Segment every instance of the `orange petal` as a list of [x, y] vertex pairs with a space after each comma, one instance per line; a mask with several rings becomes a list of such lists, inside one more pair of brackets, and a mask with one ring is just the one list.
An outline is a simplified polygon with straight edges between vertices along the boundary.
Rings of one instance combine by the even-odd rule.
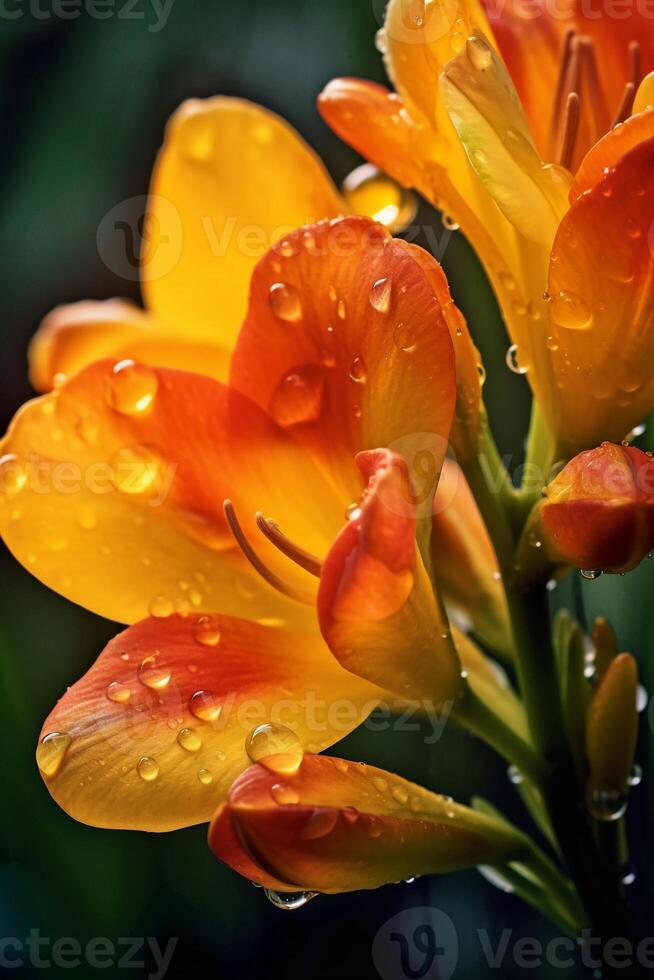
[[[265, 409], [318, 458], [334, 483], [340, 483], [350, 500], [360, 493], [360, 482], [352, 456], [361, 449], [388, 445], [418, 467], [431, 454], [436, 481], [451, 424], [455, 397], [455, 372], [452, 345], [440, 304], [420, 264], [382, 226], [364, 217], [354, 217], [297, 231], [264, 258], [253, 275], [249, 310], [233, 357], [231, 382]], [[424, 492], [434, 493], [435, 479]]]
[[[306, 755], [298, 772], [281, 780], [260, 764], [247, 769], [230, 790], [228, 806], [237, 834], [254, 862], [267, 872], [300, 888], [329, 893], [373, 888], [419, 874], [439, 873], [480, 864], [500, 864], [514, 859], [524, 847], [520, 836], [494, 818], [478, 813], [383, 770], [330, 757]], [[217, 856], [229, 863], [233, 852], [220, 820], [213, 822], [209, 835], [210, 845]]]
[[336, 658], [347, 669], [401, 696], [421, 699], [427, 697], [438, 703], [457, 696], [461, 690], [460, 665], [416, 544], [416, 513], [420, 505], [412, 493], [405, 461], [387, 450], [360, 453], [356, 460], [368, 482], [363, 500], [337, 538], [323, 565], [318, 598], [318, 611], [321, 630]]
[[541, 506], [541, 517], [545, 531], [545, 543], [552, 556], [582, 569], [623, 572], [635, 567], [654, 546], [654, 458], [634, 447], [604, 443], [601, 447], [581, 453], [570, 461], [547, 487], [547, 495]]
[[237, 775], [250, 764], [245, 745], [251, 731], [266, 722], [287, 727], [298, 739], [298, 765], [302, 747], [318, 752], [348, 734], [375, 708], [380, 692], [339, 668], [317, 634], [296, 633], [219, 615], [193, 615], [141, 621], [113, 639], [83, 678], [65, 692], [43, 726], [36, 758], [54, 800], [75, 819], [95, 826], [163, 832], [209, 820]]
[[297, 890], [295, 888], [267, 873], [255, 862], [243, 847], [235, 830], [231, 810], [227, 804], [223, 803], [211, 821], [209, 843], [224, 863], [251, 882], [276, 892]]
[[654, 357], [654, 334], [652, 314], [654, 307], [654, 264], [650, 232], [654, 216], [654, 186], [650, 178], [654, 164], [654, 138], [650, 138], [626, 153], [603, 179], [575, 201], [560, 225], [552, 251], [549, 280], [550, 335], [543, 347], [538, 375], [532, 379], [551, 428], [559, 444], [558, 458], [568, 457], [605, 439], [618, 442], [654, 408], [654, 378], [648, 367]]
[[446, 458], [434, 503], [431, 539], [432, 564], [435, 581], [445, 600], [470, 619], [476, 632], [493, 648], [505, 652], [510, 646], [511, 633], [506, 602], [494, 549], [472, 493], [459, 466]]
[[115, 299], [101, 302], [87, 301], [58, 307], [44, 318], [29, 347], [30, 375], [33, 386], [39, 391], [50, 391], [58, 378], [70, 376], [97, 360], [112, 357], [119, 360], [129, 357], [152, 365], [169, 366], [184, 370], [193, 370], [224, 380], [228, 374], [229, 352], [216, 343], [194, 341], [171, 331], [146, 313], [128, 302]]
[[131, 623], [153, 612], [196, 609], [260, 617], [313, 617], [309, 609], [282, 596], [255, 573], [233, 540], [223, 514], [223, 499], [231, 498], [247, 534], [258, 538], [256, 546], [266, 563], [304, 591], [316, 581], [282, 555], [256, 530], [255, 514], [260, 508], [279, 521], [287, 535], [316, 555], [324, 553], [342, 524], [343, 504], [294, 441], [243, 395], [201, 375], [145, 366], [132, 362], [97, 362], [53, 393], [23, 406], [0, 445], [0, 531], [11, 551], [36, 577], [70, 599], [108, 618]]
[[277, 116], [247, 101], [217, 96], [207, 100], [187, 100], [169, 121], [165, 143], [154, 168], [151, 189], [152, 233], [141, 259], [143, 287], [147, 305], [163, 322], [175, 324], [181, 335], [232, 347], [245, 313], [250, 276], [256, 263], [276, 241], [300, 225], [345, 212], [346, 208], [320, 161], [290, 126]]
[[630, 117], [612, 129], [592, 147], [583, 160], [575, 176], [570, 192], [570, 202], [574, 202], [604, 178], [611, 168], [617, 164], [621, 157], [642, 142], [654, 136], [654, 109], [648, 109], [643, 112]]

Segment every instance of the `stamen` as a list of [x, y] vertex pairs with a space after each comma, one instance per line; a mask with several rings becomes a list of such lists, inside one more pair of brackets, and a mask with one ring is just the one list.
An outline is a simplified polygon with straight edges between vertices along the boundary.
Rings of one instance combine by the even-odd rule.
[[571, 90], [568, 79], [572, 62], [573, 67], [571, 81], [578, 80], [578, 57], [576, 41], [576, 30], [571, 27], [566, 30], [554, 98], [550, 129], [550, 136], [551, 144], [556, 145], [560, 124], [562, 108], [566, 96]]
[[621, 102], [610, 128], [612, 129], [627, 118], [630, 114], [635, 96], [636, 92], [636, 86], [630, 81], [625, 86]]
[[310, 553], [294, 543], [283, 533], [275, 523], [265, 517], [260, 511], [255, 516], [257, 525], [264, 535], [285, 555], [314, 576], [320, 577], [322, 566], [322, 562]]
[[588, 85], [588, 92], [593, 124], [593, 131], [591, 135], [592, 143], [596, 142], [604, 132], [604, 127], [606, 123], [606, 117], [602, 113], [603, 99], [597, 63], [595, 47], [593, 39], [589, 37], [584, 37], [580, 39], [581, 50], [583, 54], [585, 69], [584, 77]]
[[629, 78], [633, 85], [637, 88], [642, 78], [642, 68], [641, 49], [640, 42], [636, 41], [631, 41], [628, 46], [630, 67]]
[[570, 92], [567, 98], [565, 114], [563, 126], [563, 131], [558, 159], [561, 166], [570, 169], [579, 125], [580, 107], [579, 95], [575, 92]]
[[313, 605], [315, 601], [314, 596], [285, 582], [267, 567], [251, 546], [244, 533], [239, 523], [231, 500], [227, 499], [223, 503], [223, 510], [231, 531], [242, 552], [255, 569], [268, 584], [286, 596], [309, 605]]

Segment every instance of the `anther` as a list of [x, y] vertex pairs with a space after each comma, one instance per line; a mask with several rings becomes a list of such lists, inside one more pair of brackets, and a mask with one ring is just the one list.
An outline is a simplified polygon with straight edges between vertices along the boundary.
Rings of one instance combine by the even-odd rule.
[[628, 46], [629, 58], [629, 79], [633, 84], [637, 88], [642, 78], [642, 68], [641, 49], [640, 42], [636, 41], [631, 41]]
[[286, 582], [269, 569], [251, 546], [240, 525], [231, 500], [227, 499], [223, 503], [224, 514], [234, 538], [244, 555], [250, 563], [266, 582], [278, 591], [288, 597], [312, 606], [315, 601], [315, 597], [309, 593], [297, 588]]
[[570, 92], [567, 98], [563, 128], [558, 159], [561, 166], [570, 169], [578, 130], [580, 113], [580, 101], [577, 92]]
[[255, 516], [257, 525], [263, 534], [285, 555], [301, 567], [316, 577], [320, 577], [322, 566], [322, 562], [310, 553], [293, 542], [285, 535], [274, 522], [266, 518], [261, 512], [257, 512]]
[[588, 87], [588, 95], [593, 123], [592, 142], [595, 143], [605, 131], [607, 121], [603, 105], [604, 105], [598, 69], [595, 46], [591, 37], [584, 37], [579, 40], [583, 56], [584, 78]]

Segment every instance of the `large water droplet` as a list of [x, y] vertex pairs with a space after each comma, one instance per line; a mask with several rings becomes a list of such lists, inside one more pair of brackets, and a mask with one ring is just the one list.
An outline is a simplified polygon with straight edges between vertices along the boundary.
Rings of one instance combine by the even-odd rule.
[[159, 774], [159, 765], [153, 758], [146, 756], [140, 758], [137, 764], [137, 773], [144, 781], [149, 782], [156, 780]]
[[552, 321], [559, 326], [566, 329], [581, 330], [589, 329], [592, 324], [592, 311], [584, 299], [574, 292], [561, 290], [551, 298], [549, 310]]
[[213, 778], [212, 774], [209, 770], [205, 768], [201, 768], [198, 772], [198, 779], [202, 785], [209, 786], [213, 782]]
[[210, 691], [205, 690], [201, 690], [194, 693], [189, 700], [189, 709], [194, 716], [203, 721], [212, 722], [217, 720], [221, 712], [222, 705], [216, 699]]
[[53, 732], [46, 735], [39, 743], [36, 753], [36, 759], [39, 770], [46, 776], [50, 778], [55, 777], [61, 768], [66, 754], [72, 742], [71, 736], [64, 733]]
[[122, 360], [115, 365], [110, 376], [108, 386], [108, 400], [110, 405], [119, 412], [126, 415], [141, 415], [151, 408], [158, 388], [158, 379], [154, 370], [150, 366], [129, 360]]
[[219, 644], [221, 636], [218, 617], [208, 616], [201, 616], [197, 621], [193, 629], [193, 634], [194, 640], [202, 646], [214, 648]]
[[251, 761], [257, 763], [261, 763], [271, 770], [281, 774], [291, 774], [297, 772], [303, 759], [303, 748], [296, 734], [288, 728], [280, 724], [267, 723], [257, 726], [247, 737], [245, 744], [246, 751]]
[[199, 733], [194, 729], [186, 727], [179, 730], [177, 737], [177, 741], [182, 748], [189, 752], [197, 752], [202, 746], [202, 739]]
[[580, 573], [583, 578], [587, 580], [592, 581], [597, 580], [602, 574], [602, 570], [586, 569], [580, 569]]
[[155, 596], [149, 606], [149, 612], [152, 617], [157, 618], [165, 618], [173, 614], [174, 608], [173, 604], [166, 596]]
[[592, 795], [589, 802], [589, 810], [596, 819], [605, 822], [609, 822], [618, 820], [625, 814], [627, 807], [627, 798], [625, 794], [610, 792], [595, 791]]
[[507, 365], [513, 373], [521, 375], [527, 373], [527, 368], [521, 365], [518, 360], [518, 347], [516, 344], [512, 344], [507, 351], [505, 359]]
[[320, 417], [324, 394], [324, 379], [321, 367], [313, 364], [308, 364], [293, 369], [284, 376], [275, 389], [270, 402], [269, 411], [276, 422], [283, 427], [315, 421]]
[[[342, 191], [351, 213], [368, 216], [382, 224], [392, 232], [396, 232], [408, 226], [414, 218], [417, 208], [417, 198], [413, 192], [401, 187], [398, 183], [371, 164], [363, 164], [350, 173], [344, 182]], [[385, 33], [379, 32], [378, 37]]]
[[334, 809], [315, 809], [302, 828], [302, 837], [313, 840], [325, 837], [333, 830], [338, 821], [338, 811]]
[[372, 286], [369, 296], [371, 306], [377, 311], [384, 314], [388, 312], [390, 307], [392, 292], [392, 277], [386, 277], [378, 280]]
[[401, 351], [405, 353], [412, 353], [416, 350], [417, 344], [412, 329], [406, 323], [402, 321], [396, 324], [393, 333], [393, 340], [396, 347]]
[[15, 494], [21, 491], [26, 484], [28, 479], [28, 475], [26, 467], [16, 455], [12, 454], [7, 454], [0, 457], [0, 491], [8, 494]]
[[300, 298], [294, 287], [284, 283], [279, 282], [274, 284], [270, 287], [269, 294], [269, 299], [272, 312], [280, 319], [290, 322], [298, 322], [302, 316], [302, 308]]
[[168, 686], [171, 678], [171, 670], [163, 661], [160, 654], [156, 653], [144, 658], [140, 666], [138, 676], [141, 683], [151, 689], [156, 690], [162, 690]]
[[294, 911], [306, 905], [311, 899], [315, 898], [317, 893], [308, 891], [293, 893], [278, 892], [264, 888], [264, 893], [269, 902], [277, 908], [286, 911]]

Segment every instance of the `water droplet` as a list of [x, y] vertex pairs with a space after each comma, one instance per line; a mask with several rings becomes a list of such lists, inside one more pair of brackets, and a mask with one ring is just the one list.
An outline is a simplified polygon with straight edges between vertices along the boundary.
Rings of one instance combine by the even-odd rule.
[[193, 629], [193, 634], [194, 640], [202, 646], [214, 648], [219, 644], [221, 636], [220, 630], [218, 627], [219, 622], [218, 617], [206, 616], [201, 616], [197, 621]]
[[462, 51], [466, 41], [464, 34], [460, 31], [453, 31], [450, 35], [450, 44], [453, 51], [457, 54]]
[[129, 360], [122, 360], [115, 365], [109, 378], [108, 391], [108, 402], [116, 411], [126, 415], [141, 415], [151, 408], [158, 389], [158, 376], [150, 366]]
[[222, 706], [210, 691], [202, 690], [194, 692], [189, 701], [189, 709], [194, 716], [199, 719], [204, 721], [211, 722], [217, 720], [220, 715]]
[[202, 747], [202, 740], [200, 735], [196, 730], [186, 727], [180, 730], [177, 735], [177, 741], [182, 748], [189, 752], [196, 752]]
[[648, 705], [649, 698], [647, 691], [643, 685], [639, 684], [637, 688], [636, 697], [636, 709], [638, 713], [642, 713]]
[[213, 778], [212, 774], [209, 770], [205, 768], [201, 768], [198, 772], [198, 779], [202, 785], [208, 786], [213, 782]]
[[521, 375], [527, 373], [527, 368], [519, 364], [518, 359], [518, 347], [516, 344], [512, 344], [507, 351], [505, 359], [506, 364], [513, 373]]
[[255, 763], [261, 763], [274, 772], [281, 774], [291, 774], [297, 772], [303, 759], [303, 748], [296, 734], [288, 728], [280, 724], [266, 723], [256, 727], [246, 738], [245, 747], [250, 760]]
[[[406, 228], [414, 218], [417, 208], [417, 198], [413, 192], [401, 186], [386, 174], [381, 172], [371, 164], [363, 164], [350, 173], [343, 183], [342, 192], [351, 213], [368, 216], [383, 225], [394, 233]], [[398, 124], [402, 122], [401, 115], [392, 116], [392, 121]]]
[[377, 311], [384, 314], [388, 312], [390, 308], [392, 289], [392, 277], [385, 277], [376, 281], [372, 287], [369, 296], [371, 306]]
[[156, 458], [144, 447], [137, 446], [135, 447], [124, 447], [118, 450], [111, 459], [111, 481], [117, 490], [125, 494], [134, 495], [142, 494], [151, 489], [155, 482], [158, 474], [159, 464]]
[[516, 283], [514, 279], [510, 274], [505, 271], [501, 271], [498, 276], [501, 285], [508, 291], [514, 291], [516, 288]]
[[337, 315], [339, 319], [344, 320], [346, 317], [346, 305], [344, 299], [339, 299], [337, 303]]
[[283, 427], [315, 421], [319, 418], [322, 409], [324, 394], [324, 380], [322, 370], [318, 365], [308, 364], [293, 369], [285, 375], [274, 390], [269, 407], [270, 413], [276, 422]]
[[589, 807], [591, 814], [598, 820], [606, 822], [610, 822], [618, 820], [625, 814], [627, 807], [627, 795], [613, 792], [595, 791], [592, 795], [590, 800]]
[[386, 793], [388, 789], [388, 783], [386, 779], [382, 777], [373, 777], [372, 781], [375, 788], [381, 793]]
[[37, 748], [36, 759], [39, 770], [46, 776], [51, 778], [57, 775], [60, 770], [67, 752], [72, 742], [71, 736], [64, 733], [52, 732], [42, 738]]
[[482, 72], [487, 70], [492, 64], [492, 53], [486, 41], [482, 37], [470, 36], [466, 42], [466, 53], [471, 63], [476, 70]]
[[550, 301], [550, 315], [553, 322], [564, 329], [582, 330], [589, 329], [592, 324], [592, 311], [586, 302], [576, 293], [564, 290], [560, 290]]
[[383, 825], [381, 821], [376, 819], [373, 817], [369, 817], [368, 829], [368, 833], [371, 838], [378, 838], [382, 836], [383, 832]]
[[396, 347], [401, 351], [405, 353], [411, 353], [415, 352], [417, 345], [411, 329], [405, 322], [400, 322], [396, 324], [393, 333], [393, 340]]
[[269, 294], [269, 300], [272, 311], [276, 317], [285, 321], [292, 322], [296, 322], [300, 320], [302, 316], [302, 308], [300, 298], [297, 292], [293, 286], [279, 282], [274, 284], [270, 287]]
[[385, 54], [387, 49], [387, 38], [385, 30], [381, 28], [376, 32], [375, 39], [375, 47], [381, 54]]
[[334, 828], [338, 820], [338, 811], [334, 809], [315, 809], [302, 828], [302, 836], [306, 839], [318, 839], [327, 836]]
[[7, 454], [0, 457], [0, 491], [9, 494], [15, 494], [21, 491], [26, 484], [28, 479], [28, 474], [26, 468], [16, 455], [12, 454]]
[[116, 703], [125, 703], [131, 698], [131, 691], [129, 686], [119, 681], [112, 681], [107, 688], [106, 695], [109, 700]]
[[264, 893], [269, 902], [278, 909], [288, 911], [294, 911], [306, 905], [311, 899], [315, 898], [317, 893], [308, 891], [293, 893], [277, 892], [270, 889], [264, 888]]
[[444, 213], [441, 216], [441, 221], [443, 226], [446, 230], [454, 232], [460, 230], [460, 224], [457, 222], [450, 216]]
[[510, 765], [507, 770], [507, 776], [510, 782], [514, 785], [520, 785], [523, 781], [523, 775], [516, 765]]
[[151, 602], [149, 608], [149, 612], [152, 617], [159, 618], [165, 618], [171, 615], [174, 610], [173, 603], [167, 598], [163, 596], [156, 596]]
[[168, 686], [171, 678], [171, 671], [163, 662], [161, 657], [158, 653], [145, 657], [139, 669], [139, 681], [144, 685], [153, 690], [162, 690]]
[[559, 344], [556, 337], [552, 335], [547, 337], [546, 343], [547, 347], [550, 351], [555, 352], [559, 350]]
[[491, 866], [483, 865], [479, 865], [477, 869], [484, 879], [494, 887], [507, 894], [513, 893], [514, 889], [508, 880], [497, 870]]
[[282, 805], [290, 805], [299, 803], [300, 796], [293, 787], [280, 783], [272, 785], [271, 793], [275, 801]]
[[361, 384], [365, 384], [367, 381], [367, 371], [365, 363], [361, 356], [355, 356], [351, 364], [349, 375], [354, 382]]
[[398, 785], [392, 787], [391, 794], [395, 801], [403, 805], [407, 803], [409, 798], [407, 791], [402, 787]]
[[346, 509], [345, 514], [345, 519], [348, 521], [356, 520], [360, 518], [363, 512], [362, 509], [358, 503], [350, 503]]
[[599, 578], [602, 574], [602, 570], [584, 569], [580, 569], [580, 573], [583, 578], [590, 581], [593, 581]]
[[156, 780], [159, 774], [159, 766], [153, 758], [145, 756], [140, 758], [137, 764], [137, 773], [144, 781], [149, 782]]
[[639, 764], [634, 764], [630, 772], [628, 779], [628, 785], [631, 787], [636, 787], [640, 785], [642, 781], [643, 771], [642, 773], [642, 768]]

